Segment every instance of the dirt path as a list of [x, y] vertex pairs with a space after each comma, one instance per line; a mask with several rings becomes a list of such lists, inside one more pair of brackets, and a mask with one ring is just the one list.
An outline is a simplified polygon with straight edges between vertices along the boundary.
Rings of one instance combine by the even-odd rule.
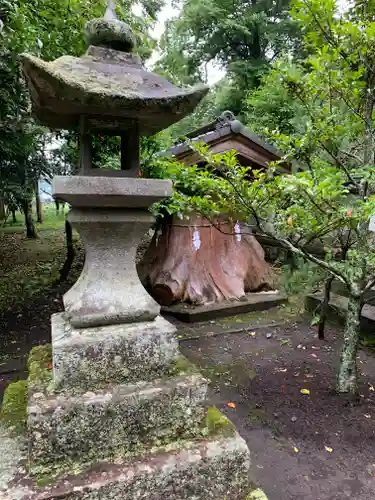
[[[360, 404], [354, 406], [347, 403], [333, 392], [340, 340], [337, 331], [330, 329], [327, 334], [328, 342], [320, 343], [315, 339], [311, 328], [306, 325], [291, 326], [257, 330], [254, 336], [248, 333], [225, 335], [184, 342], [180, 345], [184, 353], [201, 367], [203, 371], [212, 381], [212, 396], [215, 403], [233, 420], [242, 436], [246, 439], [252, 453], [252, 475], [254, 482], [262, 488], [270, 500], [374, 500], [375, 494], [375, 393], [372, 389], [375, 384], [375, 361], [369, 354], [362, 351], [360, 355], [360, 367], [362, 371]], [[309, 389], [310, 395], [302, 395], [300, 389]], [[235, 408], [228, 407], [228, 402], [235, 403]]]
[[[359, 364], [362, 374], [360, 403], [355, 406], [348, 404], [333, 392], [340, 340], [338, 332], [332, 328], [327, 333], [327, 342], [319, 343], [310, 327], [302, 323], [286, 326], [261, 327], [264, 321], [277, 323], [280, 318], [269, 313], [267, 317], [254, 319], [251, 315], [202, 324], [187, 328], [177, 322], [182, 351], [201, 367], [206, 376], [212, 380], [211, 388], [213, 402], [233, 420], [242, 436], [247, 440], [252, 454], [252, 477], [254, 482], [264, 490], [270, 500], [373, 500], [375, 496], [375, 384], [375, 360], [369, 352], [361, 351]], [[61, 287], [54, 288], [0, 315], [0, 401], [5, 387], [12, 380], [26, 377], [25, 364], [30, 347], [50, 341], [50, 315], [62, 309], [61, 295], [71, 286], [71, 282]], [[248, 330], [242, 333], [226, 333], [240, 327]], [[300, 389], [309, 389], [310, 395], [302, 395]], [[194, 340], [186, 340], [195, 335], [202, 335]], [[228, 407], [228, 402], [234, 403], [235, 408]], [[77, 272], [70, 279], [75, 280]]]

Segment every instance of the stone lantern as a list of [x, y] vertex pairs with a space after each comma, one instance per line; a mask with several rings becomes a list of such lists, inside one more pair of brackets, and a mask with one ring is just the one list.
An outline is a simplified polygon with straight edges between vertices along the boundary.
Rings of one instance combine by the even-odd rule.
[[[249, 451], [245, 443], [225, 416], [207, 404], [207, 382], [192, 364], [180, 354], [174, 327], [160, 316], [160, 307], [147, 293], [139, 281], [135, 265], [136, 248], [153, 219], [148, 210], [151, 204], [172, 194], [170, 180], [149, 180], [138, 178], [140, 136], [154, 134], [182, 118], [193, 110], [208, 90], [204, 87], [188, 89], [177, 88], [159, 76], [146, 71], [134, 49], [134, 37], [128, 25], [117, 20], [111, 0], [105, 17], [88, 22], [84, 31], [89, 50], [80, 58], [66, 56], [48, 63], [27, 54], [23, 54], [23, 64], [30, 90], [34, 112], [42, 123], [52, 128], [74, 129], [80, 132], [81, 170], [77, 177], [55, 177], [53, 184], [54, 196], [69, 203], [72, 208], [68, 217], [84, 241], [86, 252], [84, 269], [76, 284], [64, 296], [65, 312], [52, 316], [53, 378], [48, 384], [34, 376], [29, 388], [28, 419], [28, 470], [8, 489], [9, 499], [37, 499], [122, 500], [245, 499], [248, 492]], [[121, 171], [92, 169], [92, 137], [94, 133], [121, 136]], [[51, 484], [38, 490], [35, 485], [40, 474], [52, 476]], [[18, 496], [21, 482], [25, 496]]]

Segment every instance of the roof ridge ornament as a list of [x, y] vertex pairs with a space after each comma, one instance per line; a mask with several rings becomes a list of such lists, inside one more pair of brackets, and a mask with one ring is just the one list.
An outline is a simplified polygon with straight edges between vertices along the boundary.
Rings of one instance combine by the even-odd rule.
[[219, 117], [218, 120], [222, 123], [228, 123], [232, 121], [236, 120], [236, 118], [233, 112], [229, 110], [225, 110]]

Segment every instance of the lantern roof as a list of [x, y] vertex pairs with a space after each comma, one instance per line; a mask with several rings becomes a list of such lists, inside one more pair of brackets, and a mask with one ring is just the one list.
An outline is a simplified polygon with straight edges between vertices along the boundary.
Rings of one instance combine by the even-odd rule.
[[183, 88], [177, 87], [162, 77], [145, 69], [139, 56], [135, 50], [135, 37], [130, 27], [116, 17], [114, 1], [109, 0], [107, 10], [103, 18], [90, 21], [85, 25], [85, 38], [88, 45], [88, 51], [81, 57], [63, 56], [52, 62], [47, 62], [27, 53], [21, 55], [24, 71], [29, 85], [34, 113], [44, 125], [59, 129], [78, 129], [83, 116], [90, 131], [99, 131], [108, 133], [125, 132], [136, 125], [140, 135], [152, 135], [178, 121], [191, 112], [208, 91], [208, 87], [202, 86]]

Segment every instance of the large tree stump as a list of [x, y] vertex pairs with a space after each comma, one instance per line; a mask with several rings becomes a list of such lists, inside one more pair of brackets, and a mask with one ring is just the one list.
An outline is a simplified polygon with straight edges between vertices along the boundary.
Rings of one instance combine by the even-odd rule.
[[205, 304], [230, 299], [239, 299], [247, 293], [273, 289], [273, 283], [271, 271], [264, 257], [264, 250], [252, 234], [239, 234], [239, 226], [223, 220], [214, 225], [204, 218], [194, 215], [187, 220], [180, 220], [175, 217], [164, 220], [161, 227], [155, 234], [138, 267], [140, 278], [153, 297], [162, 305], [170, 305], [176, 302], [184, 302], [196, 304]]

